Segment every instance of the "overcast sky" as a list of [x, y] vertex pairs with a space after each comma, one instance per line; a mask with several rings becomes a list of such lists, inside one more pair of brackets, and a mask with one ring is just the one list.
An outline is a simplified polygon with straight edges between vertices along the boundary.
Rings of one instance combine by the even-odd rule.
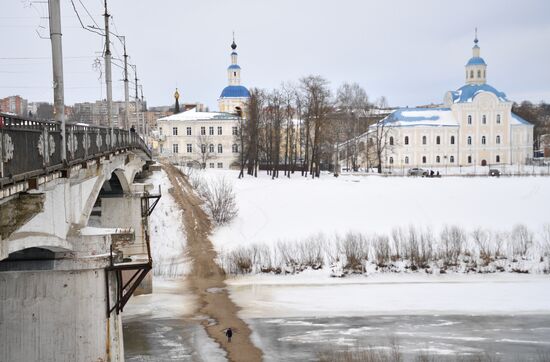
[[[550, 0], [489, 1], [419, 1], [234, 0], [181, 0], [133, 1], [109, 0], [109, 9], [115, 25], [113, 31], [126, 36], [128, 53], [135, 64], [149, 106], [172, 104], [175, 87], [179, 87], [184, 102], [203, 102], [213, 110], [217, 109], [217, 98], [227, 82], [226, 69], [230, 62], [230, 46], [233, 29], [236, 35], [243, 84], [248, 87], [273, 88], [287, 81], [295, 81], [307, 74], [318, 74], [329, 80], [334, 91], [343, 81], [356, 82], [365, 88], [372, 100], [384, 95], [392, 106], [412, 106], [441, 102], [445, 91], [455, 89], [464, 84], [464, 65], [471, 56], [475, 26], [479, 28], [481, 54], [488, 65], [488, 83], [507, 94], [510, 100], [550, 101]], [[39, 36], [48, 36], [47, 4], [25, 0], [2, 0], [0, 7], [0, 32], [2, 36], [2, 53], [0, 57], [0, 97], [18, 94], [31, 101], [53, 101], [50, 41]], [[105, 89], [98, 79], [100, 74], [93, 66], [95, 57], [101, 55], [103, 38], [81, 29], [70, 0], [61, 0], [66, 104], [105, 98]], [[103, 27], [102, 0], [73, 0], [85, 25], [93, 25], [93, 21], [81, 4], [82, 2], [98, 24]], [[114, 100], [123, 99], [122, 70], [114, 67]], [[122, 45], [114, 38], [114, 57], [122, 57]]]

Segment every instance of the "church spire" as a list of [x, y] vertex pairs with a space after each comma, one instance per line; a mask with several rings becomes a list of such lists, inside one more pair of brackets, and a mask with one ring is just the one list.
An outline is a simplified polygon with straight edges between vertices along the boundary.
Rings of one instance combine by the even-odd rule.
[[237, 45], [235, 41], [235, 35], [233, 31], [233, 40], [231, 46], [230, 46], [232, 50], [231, 55], [231, 64], [228, 68], [228, 81], [229, 85], [240, 85], [240, 73], [241, 69], [237, 62], [238, 60], [238, 55], [236, 51]]
[[477, 32], [477, 26], [475, 29], [474, 45], [472, 48], [472, 58], [470, 58], [465, 67], [466, 69], [466, 84], [486, 84], [486, 71], [487, 65], [484, 60], [484, 59], [480, 57], [480, 48], [478, 44], [479, 42]]
[[174, 112], [175, 114], [180, 113], [180, 109], [179, 100], [180, 95], [177, 87], [176, 90], [174, 94], [175, 102], [175, 108]]

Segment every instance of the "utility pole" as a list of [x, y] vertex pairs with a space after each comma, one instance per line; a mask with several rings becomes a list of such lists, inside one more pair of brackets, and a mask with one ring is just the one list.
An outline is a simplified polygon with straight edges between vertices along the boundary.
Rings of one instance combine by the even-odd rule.
[[125, 102], [125, 115], [123, 128], [127, 130], [129, 129], [129, 90], [128, 69], [128, 65], [127, 60], [128, 56], [126, 50], [126, 46], [125, 37], [121, 36], [123, 42], [124, 52], [124, 80]]
[[54, 92], [54, 102], [55, 120], [61, 123], [61, 158], [63, 162], [67, 162], [66, 151], [67, 143], [65, 123], [64, 96], [63, 64], [62, 45], [61, 21], [60, 12], [60, 0], [48, 0], [49, 10], [49, 19], [50, 35], [52, 50], [53, 80]]
[[107, 106], [107, 114], [108, 122], [110, 130], [110, 146], [114, 145], [114, 135], [112, 113], [112, 85], [111, 62], [110, 40], [109, 23], [109, 16], [107, 9], [107, 0], [104, 1], [105, 11], [104, 15], [105, 23], [105, 51], [104, 55], [105, 61], [105, 72], [106, 84]]
[[132, 67], [134, 68], [135, 78], [135, 103], [136, 123], [137, 130], [138, 134], [140, 132], [139, 121], [138, 105], [139, 101], [138, 90], [138, 83], [137, 70], [137, 66], [135, 65]]
[[[142, 122], [144, 137], [145, 140], [147, 140], [148, 133], [147, 124], [145, 117], [145, 114], [143, 114], [142, 117]], [[144, 103], [143, 90], [143, 86], [144, 85], [140, 84], [141, 103], [141, 108], [143, 108]]]

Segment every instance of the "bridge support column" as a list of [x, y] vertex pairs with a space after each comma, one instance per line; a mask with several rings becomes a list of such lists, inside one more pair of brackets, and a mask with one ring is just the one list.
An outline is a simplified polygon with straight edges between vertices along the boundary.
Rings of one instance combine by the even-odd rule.
[[[116, 313], [107, 314], [108, 297], [111, 305], [115, 302], [116, 290], [115, 274], [105, 273], [105, 268], [109, 265], [107, 256], [76, 256], [72, 253], [55, 253], [42, 249], [31, 249], [17, 256], [11, 255], [10, 259], [0, 262], [0, 361], [124, 361], [121, 315]], [[108, 235], [96, 238], [101, 241], [109, 239]], [[108, 284], [106, 278], [111, 279]]]
[[[139, 261], [146, 262], [150, 254], [148, 249], [149, 227], [146, 205], [143, 198], [146, 197], [145, 189], [151, 189], [152, 185], [133, 184], [132, 189], [141, 188], [141, 192], [116, 196], [104, 197], [101, 200], [101, 226], [106, 227], [131, 228], [135, 231], [135, 238], [134, 242], [120, 248], [124, 258], [130, 258], [134, 261]], [[148, 273], [133, 295], [148, 294], [152, 293], [152, 273]], [[124, 279], [131, 277], [131, 272], [123, 272]]]

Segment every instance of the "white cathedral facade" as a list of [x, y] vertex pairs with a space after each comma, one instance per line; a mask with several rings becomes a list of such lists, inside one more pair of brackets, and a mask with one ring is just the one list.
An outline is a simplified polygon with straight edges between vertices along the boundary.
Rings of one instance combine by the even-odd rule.
[[233, 39], [231, 58], [231, 63], [227, 69], [228, 77], [228, 84], [222, 91], [218, 100], [219, 112], [201, 112], [196, 109], [189, 110], [166, 117], [158, 119], [157, 124], [159, 136], [159, 154], [171, 158], [175, 161], [181, 162], [193, 167], [229, 169], [238, 166], [239, 144], [237, 137], [240, 123], [244, 121], [246, 105], [250, 96], [248, 89], [241, 84], [241, 69], [237, 62], [238, 55], [236, 51], [237, 45]]
[[476, 35], [473, 48], [473, 54], [465, 66], [465, 85], [454, 91], [447, 92], [444, 97], [444, 105], [439, 108], [403, 108], [395, 110], [378, 124], [372, 125], [362, 137], [362, 141], [373, 142], [379, 132], [385, 144], [382, 157], [384, 168], [404, 168], [419, 167], [423, 168], [449, 166], [490, 166], [506, 164], [525, 164], [533, 156], [533, 125], [512, 112], [512, 102], [507, 99], [505, 94], [487, 84], [487, 65], [481, 56]]

